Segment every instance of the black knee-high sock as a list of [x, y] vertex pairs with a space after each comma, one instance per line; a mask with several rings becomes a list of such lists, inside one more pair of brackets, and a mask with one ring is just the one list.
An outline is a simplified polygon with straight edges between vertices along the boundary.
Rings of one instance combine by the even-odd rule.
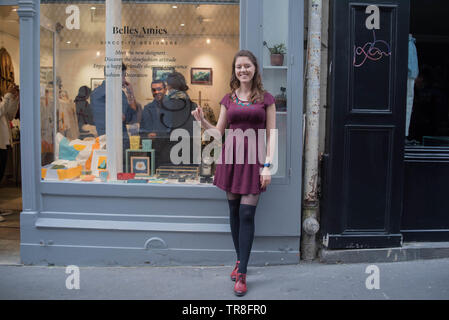
[[230, 213], [230, 225], [232, 237], [235, 249], [236, 250], [237, 260], [240, 260], [239, 245], [239, 228], [240, 224], [239, 220], [239, 216], [240, 198], [238, 199], [232, 200], [228, 200], [229, 207]]
[[240, 221], [239, 246], [240, 256], [239, 273], [246, 273], [249, 259], [254, 237], [255, 226], [254, 217], [255, 219], [256, 206], [251, 205], [241, 204], [239, 212]]

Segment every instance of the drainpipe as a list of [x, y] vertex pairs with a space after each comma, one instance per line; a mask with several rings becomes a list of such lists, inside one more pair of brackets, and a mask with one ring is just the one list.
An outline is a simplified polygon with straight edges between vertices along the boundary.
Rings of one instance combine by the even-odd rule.
[[319, 153], [319, 122], [320, 100], [320, 77], [321, 55], [321, 33], [322, 11], [322, 0], [309, 0], [308, 46], [307, 57], [307, 85], [306, 92], [307, 96], [306, 105], [306, 117], [304, 163], [303, 209], [302, 218], [302, 226], [303, 230], [302, 235], [301, 246], [302, 260], [308, 261], [312, 260], [316, 257], [317, 249], [316, 234], [319, 230], [318, 215], [318, 196], [317, 196]]

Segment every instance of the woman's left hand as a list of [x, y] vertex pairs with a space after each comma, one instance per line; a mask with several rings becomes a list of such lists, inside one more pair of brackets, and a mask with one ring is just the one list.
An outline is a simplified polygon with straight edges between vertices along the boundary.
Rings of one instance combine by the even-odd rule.
[[264, 167], [261, 173], [260, 178], [261, 188], [264, 189], [271, 183], [271, 174], [269, 168], [265, 167]]

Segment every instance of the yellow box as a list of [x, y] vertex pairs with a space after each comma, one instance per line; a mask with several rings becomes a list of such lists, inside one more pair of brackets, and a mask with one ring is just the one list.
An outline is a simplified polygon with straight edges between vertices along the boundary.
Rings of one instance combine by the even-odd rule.
[[130, 149], [135, 150], [139, 150], [140, 148], [140, 136], [130, 136]]

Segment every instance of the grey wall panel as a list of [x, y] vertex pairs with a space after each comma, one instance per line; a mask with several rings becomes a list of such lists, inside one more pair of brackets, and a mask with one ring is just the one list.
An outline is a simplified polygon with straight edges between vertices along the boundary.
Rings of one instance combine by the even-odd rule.
[[[216, 265], [235, 265], [235, 253], [230, 251], [192, 250], [152, 250], [117, 248], [87, 247], [42, 247], [37, 245], [21, 244], [22, 261], [26, 264], [43, 265], [64, 265], [75, 264], [79, 266], [113, 266], [117, 265], [122, 266], [154, 266], [201, 265], [205, 266]], [[274, 265], [285, 264], [293, 264], [298, 262], [299, 256], [298, 252], [293, 252], [284, 253], [268, 251], [261, 251], [253, 250], [251, 254], [250, 266]]]

